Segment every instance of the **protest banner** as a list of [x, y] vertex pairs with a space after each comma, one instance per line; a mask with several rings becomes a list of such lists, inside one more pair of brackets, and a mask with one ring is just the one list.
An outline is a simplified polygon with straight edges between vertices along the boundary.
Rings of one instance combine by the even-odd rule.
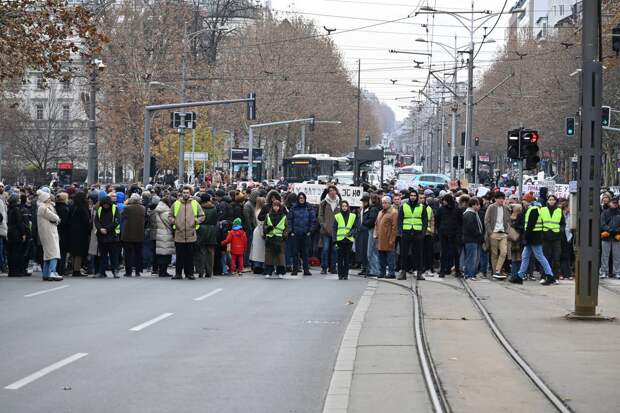
[[[302, 192], [306, 194], [307, 203], [318, 205], [320, 202], [320, 198], [326, 187], [326, 185], [320, 184], [315, 184], [295, 183], [293, 186], [293, 192], [297, 194]], [[339, 193], [343, 200], [347, 201], [351, 207], [361, 207], [362, 205], [361, 200], [363, 192], [363, 188], [361, 187], [344, 185], [336, 185]]]

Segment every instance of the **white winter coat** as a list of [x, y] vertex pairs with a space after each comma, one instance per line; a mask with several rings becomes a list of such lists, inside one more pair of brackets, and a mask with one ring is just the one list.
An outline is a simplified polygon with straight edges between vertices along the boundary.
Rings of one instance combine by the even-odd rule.
[[[252, 261], [264, 263], [265, 261], [265, 241], [263, 238], [263, 228], [264, 222], [257, 219], [257, 225], [253, 232], [252, 244], [250, 254], [250, 260]], [[261, 211], [256, 211], [256, 215], [258, 218], [258, 213]]]
[[55, 210], [53, 204], [44, 204], [39, 205], [37, 212], [38, 235], [43, 249], [43, 259], [46, 261], [53, 259], [60, 259], [60, 255], [59, 236], [57, 226], [60, 221], [60, 219]]
[[153, 212], [153, 217], [155, 225], [154, 237], [156, 245], [156, 255], [171, 255], [175, 253], [174, 232], [173, 234], [172, 227], [169, 223], [169, 217], [172, 210], [165, 203], [160, 201], [159, 203]]
[[0, 214], [3, 218], [1, 223], [0, 221], [0, 237], [2, 237], [6, 238], [7, 236], [8, 229], [7, 222], [7, 206], [4, 197], [0, 197]]

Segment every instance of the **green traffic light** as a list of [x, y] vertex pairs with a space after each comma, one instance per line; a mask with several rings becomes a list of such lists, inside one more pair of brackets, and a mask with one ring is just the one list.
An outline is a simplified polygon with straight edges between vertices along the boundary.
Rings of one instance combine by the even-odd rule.
[[567, 134], [570, 135], [574, 135], [574, 130], [572, 129], [568, 129]]

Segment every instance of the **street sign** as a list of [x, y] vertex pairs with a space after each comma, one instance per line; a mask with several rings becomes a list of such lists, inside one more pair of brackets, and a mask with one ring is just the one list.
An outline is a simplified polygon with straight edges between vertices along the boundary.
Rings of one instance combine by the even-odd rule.
[[484, 162], [490, 162], [490, 157], [487, 153], [487, 155], [479, 155], [479, 161]]
[[73, 163], [71, 162], [59, 162], [58, 165], [58, 169], [61, 170], [72, 170], [73, 168]]
[[184, 160], [187, 161], [192, 161], [192, 159], [195, 161], [208, 161], [209, 157], [207, 152], [185, 152], [184, 155]]
[[[197, 116], [196, 112], [185, 112], [185, 125], [186, 123], [185, 129], [196, 129]], [[175, 129], [181, 127], [181, 112], [171, 112], [170, 127]]]

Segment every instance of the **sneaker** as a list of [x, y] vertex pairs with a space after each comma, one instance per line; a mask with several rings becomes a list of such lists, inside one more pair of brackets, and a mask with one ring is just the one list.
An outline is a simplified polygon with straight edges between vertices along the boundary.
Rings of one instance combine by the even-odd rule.
[[322, 269], [320, 274], [323, 275], [327, 275], [327, 271], [326, 269]]
[[192, 275], [188, 275], [190, 276], [186, 276], [186, 279], [191, 280], [196, 280], [196, 277]]
[[521, 277], [517, 276], [512, 276], [507, 280], [511, 283], [516, 284], [523, 284], [523, 280]]
[[56, 273], [52, 273], [48, 278], [49, 281], [62, 281], [63, 279], [63, 277]]
[[419, 272], [418, 271], [416, 279], [419, 280], [425, 280], [425, 279], [424, 275]]
[[543, 280], [543, 282], [541, 282], [541, 284], [546, 286], [551, 285], [555, 285], [556, 283], [556, 281], [554, 277], [552, 276], [545, 276]]
[[544, 277], [540, 279], [539, 282], [542, 285], [548, 285], [547, 281], [548, 281], [547, 277]]
[[304, 270], [303, 275], [306, 276], [311, 276], [312, 274], [309, 269], [305, 269], [307, 270]]
[[507, 278], [506, 275], [504, 275], [500, 273], [493, 273], [492, 278], [498, 280], [505, 280]]
[[607, 275], [605, 274], [600, 274], [599, 277], [601, 279], [606, 279], [607, 277]]
[[536, 281], [539, 279], [533, 275], [530, 275], [526, 278], [530, 281]]

